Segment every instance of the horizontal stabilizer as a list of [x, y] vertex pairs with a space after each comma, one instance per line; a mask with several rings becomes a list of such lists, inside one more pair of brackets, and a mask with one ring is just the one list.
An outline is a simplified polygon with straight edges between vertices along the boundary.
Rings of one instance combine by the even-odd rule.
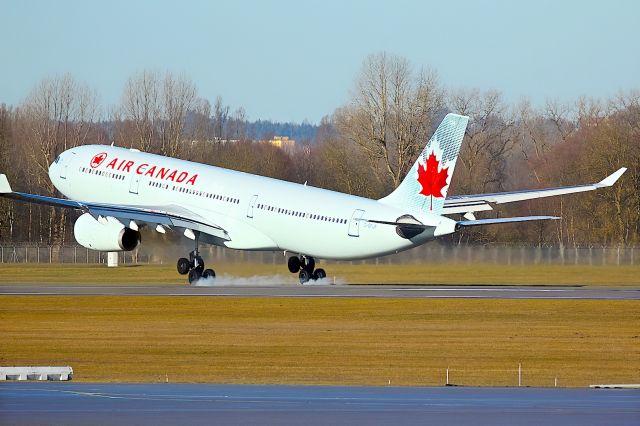
[[469, 195], [460, 195], [447, 197], [444, 203], [443, 214], [463, 214], [472, 212], [492, 210], [494, 205], [514, 202], [555, 196], [581, 192], [590, 191], [612, 186], [626, 172], [627, 168], [623, 167], [597, 183], [553, 188], [534, 189], [518, 191]]
[[475, 226], [496, 224], [509, 223], [529, 221], [544, 220], [557, 220], [561, 217], [549, 216], [525, 216], [523, 217], [517, 217], [501, 218], [487, 219], [469, 220], [456, 222], [458, 226]]

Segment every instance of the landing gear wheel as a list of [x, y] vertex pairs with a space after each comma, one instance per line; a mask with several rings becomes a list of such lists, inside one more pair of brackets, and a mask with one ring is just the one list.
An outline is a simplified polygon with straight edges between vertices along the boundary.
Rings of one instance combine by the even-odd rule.
[[189, 283], [193, 285], [194, 284], [201, 278], [202, 278], [202, 273], [199, 269], [195, 268], [190, 271], [188, 277]]
[[202, 278], [207, 279], [214, 279], [216, 276], [215, 271], [211, 269], [206, 269], [202, 274]]
[[305, 269], [309, 272], [310, 276], [313, 272], [315, 268], [315, 261], [313, 257], [305, 257], [304, 260], [304, 269]]
[[308, 282], [311, 278], [311, 274], [305, 269], [301, 269], [299, 273], [299, 279], [301, 284], [304, 284]]
[[184, 275], [188, 274], [191, 264], [189, 260], [185, 258], [179, 258], [177, 262], [177, 270], [179, 274]]
[[296, 273], [300, 270], [301, 266], [301, 262], [299, 257], [295, 256], [291, 256], [288, 260], [288, 268], [291, 273]]
[[319, 268], [315, 270], [314, 275], [314, 276], [316, 280], [320, 280], [326, 278], [326, 273], [324, 269], [320, 268]]

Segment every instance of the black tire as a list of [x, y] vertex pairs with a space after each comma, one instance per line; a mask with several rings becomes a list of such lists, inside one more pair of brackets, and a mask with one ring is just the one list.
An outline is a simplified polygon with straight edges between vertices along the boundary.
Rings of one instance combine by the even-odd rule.
[[215, 279], [216, 275], [214, 270], [210, 269], [205, 269], [202, 275], [202, 278], [207, 279]]
[[313, 257], [307, 257], [305, 258], [305, 262], [304, 269], [306, 269], [309, 273], [309, 275], [312, 275], [315, 268], [315, 261]]
[[179, 258], [177, 262], [177, 270], [180, 275], [186, 275], [189, 271], [191, 268], [191, 264], [189, 260], [185, 258]]
[[188, 277], [189, 283], [193, 285], [194, 284], [201, 278], [202, 278], [202, 273], [197, 269], [192, 269], [189, 273]]
[[324, 269], [320, 268], [319, 268], [315, 270], [314, 275], [316, 278], [317, 279], [322, 279], [326, 278], [326, 273]]
[[299, 279], [301, 284], [304, 284], [308, 282], [311, 278], [311, 274], [305, 269], [301, 269], [299, 273]]
[[301, 265], [301, 262], [299, 257], [295, 256], [291, 256], [288, 260], [288, 268], [291, 273], [298, 273], [300, 269]]

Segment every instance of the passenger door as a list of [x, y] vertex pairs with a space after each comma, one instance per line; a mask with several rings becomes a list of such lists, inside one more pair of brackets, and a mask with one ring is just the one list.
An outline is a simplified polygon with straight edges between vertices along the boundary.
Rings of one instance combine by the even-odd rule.
[[349, 229], [348, 232], [349, 236], [355, 237], [359, 237], [360, 231], [360, 222], [365, 212], [366, 211], [358, 209], [353, 212], [349, 225]]
[[259, 195], [253, 195], [250, 200], [247, 212], [247, 217], [249, 218], [253, 218], [254, 213], [254, 209], [258, 196]]
[[129, 192], [132, 194], [138, 194], [140, 180], [141, 176], [137, 174], [133, 174], [131, 180]]

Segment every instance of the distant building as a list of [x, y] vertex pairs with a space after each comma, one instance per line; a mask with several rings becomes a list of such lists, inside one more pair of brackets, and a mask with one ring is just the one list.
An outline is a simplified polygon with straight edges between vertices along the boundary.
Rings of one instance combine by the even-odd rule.
[[274, 136], [271, 140], [265, 141], [272, 145], [281, 149], [287, 152], [292, 152], [295, 147], [295, 140], [291, 139], [286, 136]]
[[196, 139], [189, 141], [185, 140], [184, 142], [187, 143], [191, 142], [191, 145], [195, 145], [199, 143], [216, 144], [221, 144], [223, 145], [229, 143], [236, 143], [240, 141], [239, 139], [226, 139], [218, 137], [215, 137], [211, 139], [206, 139], [200, 140]]

